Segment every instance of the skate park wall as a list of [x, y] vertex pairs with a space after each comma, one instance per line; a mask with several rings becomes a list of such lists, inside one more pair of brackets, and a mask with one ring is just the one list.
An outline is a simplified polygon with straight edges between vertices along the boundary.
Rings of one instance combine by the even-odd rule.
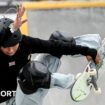
[[[105, 29], [104, 31], [105, 23], [105, 2], [68, 2], [70, 1], [62, 2], [54, 2], [50, 1], [52, 2], [27, 2], [22, 4], [26, 7], [26, 13], [23, 17], [28, 19], [28, 22], [21, 27], [23, 33], [28, 35], [31, 36], [47, 40], [50, 37], [51, 33], [58, 30], [65, 33], [64, 35], [68, 37], [71, 36], [75, 36], [87, 34], [100, 34], [101, 38], [103, 39], [105, 35]], [[70, 90], [68, 89], [64, 89], [56, 88], [50, 89], [48, 93], [43, 102], [43, 105], [89, 105], [104, 105], [105, 101], [104, 99], [105, 95], [105, 91], [104, 86], [105, 88], [104, 78], [105, 80], [104, 74], [105, 72], [104, 71], [105, 69], [103, 68], [102, 74], [98, 81], [98, 83], [102, 90], [102, 94], [100, 95], [95, 95], [93, 91], [90, 94], [86, 99], [80, 102], [74, 102], [70, 97]], [[61, 60], [61, 66], [58, 71], [58, 72], [66, 74], [71, 73], [73, 73], [75, 76], [78, 72], [82, 72], [84, 69], [87, 63], [88, 63], [85, 57], [73, 58], [70, 56], [63, 56]], [[33, 55], [33, 59], [35, 56], [37, 55]], [[4, 104], [0, 104], [1, 105], [6, 105]]]

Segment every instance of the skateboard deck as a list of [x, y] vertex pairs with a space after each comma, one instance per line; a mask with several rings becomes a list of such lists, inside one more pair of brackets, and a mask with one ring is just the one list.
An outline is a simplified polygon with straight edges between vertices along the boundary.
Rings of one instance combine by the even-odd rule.
[[98, 74], [100, 68], [103, 64], [103, 60], [105, 57], [105, 38], [102, 42], [102, 46], [99, 48], [98, 52], [100, 56], [101, 60], [101, 62], [97, 65], [92, 61], [89, 62], [86, 67], [84, 71], [82, 72], [84, 73], [79, 74], [76, 78], [76, 80], [73, 85], [70, 91], [70, 95], [73, 100], [77, 102], [81, 101], [88, 97], [88, 95], [90, 94], [92, 87], [98, 95], [99, 94], [101, 93], [101, 89], [99, 88], [97, 84], [97, 80], [99, 75]]

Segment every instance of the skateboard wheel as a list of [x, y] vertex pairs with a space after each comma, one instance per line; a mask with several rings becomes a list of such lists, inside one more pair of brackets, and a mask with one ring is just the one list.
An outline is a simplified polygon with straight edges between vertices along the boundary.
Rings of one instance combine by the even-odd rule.
[[96, 70], [94, 69], [93, 69], [88, 72], [88, 73], [93, 76], [97, 74]]
[[94, 87], [94, 93], [98, 95], [102, 93], [101, 88], [97, 88], [99, 89], [97, 91]]
[[80, 77], [82, 73], [78, 73], [76, 76], [76, 80]]

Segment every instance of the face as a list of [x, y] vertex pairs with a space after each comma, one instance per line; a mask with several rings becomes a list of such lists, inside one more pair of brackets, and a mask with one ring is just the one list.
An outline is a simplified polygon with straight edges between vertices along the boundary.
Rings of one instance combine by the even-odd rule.
[[19, 43], [11, 47], [5, 47], [7, 48], [1, 47], [0, 46], [1, 51], [5, 54], [9, 56], [13, 56], [15, 54], [19, 47]]

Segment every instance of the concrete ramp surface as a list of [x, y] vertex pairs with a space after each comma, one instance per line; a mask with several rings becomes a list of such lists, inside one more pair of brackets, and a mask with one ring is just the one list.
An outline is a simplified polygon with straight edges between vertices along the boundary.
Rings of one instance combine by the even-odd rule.
[[[32, 10], [28, 11], [28, 20], [29, 18], [28, 24], [30, 28], [29, 29], [29, 35], [30, 35], [44, 39], [48, 39], [52, 32], [57, 31], [55, 30], [63, 31], [65, 34], [65, 36], [76, 36], [86, 34], [96, 34], [96, 33], [100, 34], [103, 39], [105, 35], [104, 26], [105, 28], [105, 18], [104, 20], [105, 14], [105, 8], [79, 8], [77, 9], [62, 9], [44, 10]], [[80, 102], [73, 102], [69, 95], [70, 91], [69, 90], [59, 89], [53, 88], [55, 89], [50, 89], [50, 90], [47, 96], [46, 96], [43, 104], [46, 105], [87, 105], [103, 105], [105, 101], [104, 99], [105, 95], [105, 92], [104, 85], [105, 87], [104, 78], [105, 80], [104, 73], [103, 73], [98, 82], [100, 87], [102, 88], [102, 94], [100, 95], [95, 95], [93, 91], [90, 94], [85, 100]], [[59, 70], [59, 72], [64, 73], [71, 73], [75, 74], [83, 71], [87, 63], [85, 57], [77, 58], [72, 58], [69, 56], [63, 56], [62, 59], [62, 64]], [[104, 68], [103, 70], [105, 70]]]

